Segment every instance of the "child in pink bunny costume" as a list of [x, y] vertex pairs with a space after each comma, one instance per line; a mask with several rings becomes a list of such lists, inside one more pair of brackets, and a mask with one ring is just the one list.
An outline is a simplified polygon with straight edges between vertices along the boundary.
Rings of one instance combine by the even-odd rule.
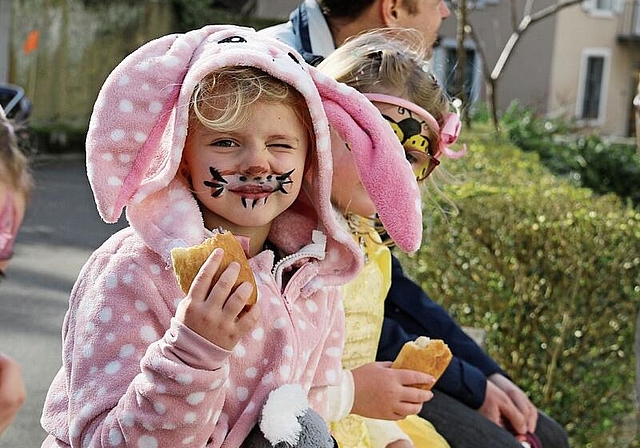
[[[133, 52], [110, 74], [97, 99], [87, 136], [87, 171], [99, 212], [106, 222], [115, 222], [125, 208], [130, 226], [112, 236], [89, 259], [74, 286], [63, 328], [63, 364], [47, 394], [42, 423], [49, 435], [42, 446], [103, 447], [239, 447], [258, 420], [258, 415], [270, 391], [290, 382], [303, 386], [315, 411], [326, 416], [326, 390], [339, 386], [344, 326], [340, 289], [362, 266], [361, 253], [331, 207], [331, 155], [329, 125], [346, 135], [355, 157], [367, 157], [375, 168], [377, 181], [394, 188], [380, 188], [378, 193], [402, 197], [403, 226], [397, 237], [415, 248], [421, 240], [420, 193], [399, 143], [374, 106], [361, 94], [322, 75], [286, 45], [236, 26], [209, 26], [192, 32], [161, 37]], [[217, 248], [205, 263], [186, 297], [181, 292], [171, 268], [170, 249], [199, 244], [220, 226], [232, 231], [245, 245], [257, 285], [258, 305], [243, 309], [251, 290], [248, 282], [231, 291], [239, 267], [233, 262], [214, 285], [211, 281], [223, 254]]]

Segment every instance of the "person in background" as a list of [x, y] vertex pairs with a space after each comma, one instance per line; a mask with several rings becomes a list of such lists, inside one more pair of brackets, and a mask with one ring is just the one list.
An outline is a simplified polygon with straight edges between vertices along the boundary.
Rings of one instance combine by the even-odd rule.
[[278, 38], [299, 51], [308, 62], [316, 65], [350, 37], [372, 29], [387, 27], [396, 28], [412, 28], [418, 30], [423, 36], [430, 48], [436, 42], [440, 24], [451, 14], [445, 0], [356, 0], [352, 1], [334, 0], [304, 0], [291, 14], [288, 22], [263, 29], [259, 32]]
[[[454, 448], [473, 447], [521, 447], [520, 442], [512, 434], [533, 434], [545, 448], [564, 448], [569, 446], [566, 432], [557, 422], [536, 408], [524, 391], [517, 386], [491, 357], [463, 331], [459, 324], [418, 285], [405, 275], [397, 258], [392, 256], [392, 281], [385, 303], [385, 315], [377, 359], [381, 361], [393, 360], [404, 343], [421, 335], [444, 339], [454, 354], [451, 364], [435, 387], [436, 395], [424, 405], [420, 415], [432, 423]], [[430, 44], [435, 41], [440, 25], [451, 13], [442, 0], [365, 0], [345, 2], [340, 0], [304, 0], [290, 15], [290, 21], [259, 31], [291, 44], [311, 63], [319, 63], [349, 37], [366, 30], [387, 26], [418, 29]]]
[[[32, 177], [26, 158], [19, 150], [13, 126], [4, 114], [4, 110], [0, 107], [0, 280], [5, 276], [5, 272], [13, 255], [13, 245], [24, 216], [28, 199], [32, 186]], [[22, 379], [20, 366], [8, 356], [0, 353], [0, 435], [9, 426], [26, 398], [25, 386]]]

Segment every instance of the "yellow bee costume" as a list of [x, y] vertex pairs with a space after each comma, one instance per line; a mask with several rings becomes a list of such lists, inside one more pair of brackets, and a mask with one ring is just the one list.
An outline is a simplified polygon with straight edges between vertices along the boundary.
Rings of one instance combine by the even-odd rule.
[[[384, 301], [391, 282], [391, 257], [389, 248], [380, 242], [380, 238], [373, 228], [366, 225], [364, 230], [356, 235], [365, 254], [365, 266], [358, 276], [343, 287], [343, 301], [345, 312], [346, 337], [342, 362], [344, 369], [352, 369], [364, 364], [374, 362], [381, 331], [384, 314]], [[334, 437], [341, 448], [374, 448], [383, 447], [395, 440], [409, 436], [416, 448], [449, 448], [448, 444], [429, 422], [417, 416], [411, 416], [399, 422], [373, 420], [351, 414], [343, 419], [330, 425]]]

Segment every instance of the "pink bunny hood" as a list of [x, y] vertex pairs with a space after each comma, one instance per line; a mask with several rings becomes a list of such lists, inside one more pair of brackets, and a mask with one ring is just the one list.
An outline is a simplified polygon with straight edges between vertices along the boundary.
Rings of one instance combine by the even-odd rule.
[[[380, 211], [380, 216], [388, 231], [400, 247], [413, 251], [419, 246], [422, 230], [419, 191], [399, 143], [378, 111], [361, 93], [329, 78], [305, 63], [297, 53], [285, 44], [258, 34], [253, 29], [226, 25], [211, 25], [188, 33], [165, 36], [145, 44], [122, 61], [107, 78], [98, 96], [91, 119], [87, 139], [87, 172], [99, 213], [106, 222], [116, 222], [126, 206], [128, 221], [149, 247], [158, 253], [169, 263], [172, 247], [199, 244], [205, 237], [202, 215], [193, 196], [176, 176], [187, 134], [189, 106], [194, 86], [209, 73], [223, 66], [249, 66], [258, 68], [295, 87], [306, 99], [313, 123], [315, 138], [315, 174], [297, 201], [310, 201], [315, 212], [301, 216], [286, 212], [280, 217], [291, 216], [306, 221], [298, 227], [321, 230], [327, 237], [327, 252], [335, 254], [323, 272], [327, 283], [342, 284], [358, 272], [362, 262], [360, 252], [333, 209], [330, 200], [332, 168], [329, 125], [346, 137], [354, 153], [370, 159], [372, 167], [379, 167], [378, 176], [370, 181], [380, 184], [379, 194], [386, 197], [389, 207]], [[270, 240], [286, 251], [293, 251], [308, 243], [311, 235], [299, 235], [307, 241], [295, 240], [291, 219], [279, 219], [274, 223]], [[318, 220], [309, 224], [309, 215]]]

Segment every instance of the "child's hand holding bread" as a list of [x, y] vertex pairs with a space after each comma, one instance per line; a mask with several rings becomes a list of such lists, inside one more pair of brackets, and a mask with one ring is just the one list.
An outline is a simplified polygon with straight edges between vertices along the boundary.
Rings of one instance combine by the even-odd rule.
[[232, 350], [241, 338], [255, 327], [259, 317], [259, 307], [250, 306], [257, 302], [257, 289], [250, 266], [242, 248], [230, 231], [216, 234], [200, 245], [187, 248], [176, 248], [171, 251], [173, 266], [181, 288], [187, 295], [179, 304], [175, 317], [194, 331], [214, 344], [226, 350]]

